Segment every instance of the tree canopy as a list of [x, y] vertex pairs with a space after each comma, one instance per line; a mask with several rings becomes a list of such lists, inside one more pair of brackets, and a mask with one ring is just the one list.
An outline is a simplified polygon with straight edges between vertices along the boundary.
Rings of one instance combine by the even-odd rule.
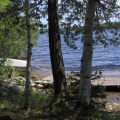
[[[72, 47], [76, 49], [75, 42], [73, 41], [80, 39], [82, 40], [83, 31], [83, 27], [80, 26], [84, 26], [85, 22], [85, 16], [87, 5], [88, 0], [75, 0], [71, 1], [65, 0], [61, 0], [61, 2], [59, 6], [59, 11], [61, 22], [60, 21], [62, 28], [63, 26], [65, 30], [64, 35], [65, 41], [68, 45], [68, 46]], [[115, 19], [118, 21], [119, 20], [120, 12], [120, 5], [116, 3], [119, 1], [115, 0], [110, 0], [112, 1], [104, 0], [99, 0], [101, 1], [97, 2], [97, 6], [95, 11], [94, 26], [94, 43], [97, 44], [102, 43], [105, 47], [110, 44], [119, 45], [119, 37], [118, 28], [115, 28], [113, 33], [113, 31], [112, 30], [112, 34], [114, 34], [114, 37], [110, 38], [108, 37], [111, 30], [111, 28], [108, 33], [108, 28], [106, 31], [106, 27], [103, 26], [103, 24], [104, 24], [110, 28], [113, 25], [114, 22], [116, 22]], [[75, 32], [70, 32], [73, 31]], [[63, 19], [65, 20], [62, 20]]]
[[[27, 35], [25, 23], [26, 22], [25, 18], [22, 14], [23, 12], [23, 8], [21, 0], [16, 3], [17, 2], [13, 1], [4, 9], [5, 10], [0, 12], [0, 25], [1, 23], [0, 31], [1, 39], [0, 44], [1, 42], [0, 50], [1, 48], [0, 55], [1, 57], [5, 57], [4, 56], [8, 57], [17, 58], [21, 58], [26, 56], [27, 42], [26, 35]], [[36, 24], [34, 20], [32, 20], [32, 33], [33, 44], [36, 45], [36, 41], [38, 37], [39, 32], [38, 28], [40, 27], [35, 25]]]

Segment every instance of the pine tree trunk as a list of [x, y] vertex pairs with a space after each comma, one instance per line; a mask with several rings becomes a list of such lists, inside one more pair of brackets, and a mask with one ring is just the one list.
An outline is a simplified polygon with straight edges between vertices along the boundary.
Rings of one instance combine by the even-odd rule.
[[54, 88], [55, 96], [59, 97], [66, 96], [67, 92], [67, 86], [65, 72], [63, 60], [61, 49], [60, 31], [59, 29], [58, 12], [58, 0], [48, 0], [48, 12], [49, 28], [49, 43], [50, 53], [52, 69], [54, 82]]
[[84, 41], [83, 52], [81, 62], [80, 80], [79, 86], [78, 103], [82, 106], [89, 106], [91, 103], [91, 72], [92, 62], [93, 46], [93, 28], [94, 16], [95, 12], [96, 4], [95, 0], [89, 0], [88, 2], [86, 16], [85, 20], [84, 33]]
[[30, 16], [30, 11], [29, 0], [25, 0], [26, 10], [26, 19], [27, 33], [28, 43], [27, 58], [27, 62], [26, 75], [26, 79], [25, 94], [25, 100], [24, 109], [28, 110], [29, 108], [30, 110], [31, 93], [31, 83], [30, 79], [31, 71], [31, 64], [32, 50], [32, 46], [31, 35], [31, 31]]

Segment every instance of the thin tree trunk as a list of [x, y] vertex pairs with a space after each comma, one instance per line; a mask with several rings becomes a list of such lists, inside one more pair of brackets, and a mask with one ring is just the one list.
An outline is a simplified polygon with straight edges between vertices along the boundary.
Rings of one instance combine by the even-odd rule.
[[66, 96], [67, 92], [67, 86], [65, 72], [63, 60], [61, 49], [60, 31], [59, 29], [58, 12], [58, 0], [48, 0], [48, 11], [49, 27], [49, 43], [50, 53], [52, 69], [54, 81], [54, 88], [55, 96], [59, 97], [64, 96]]
[[79, 90], [78, 99], [78, 103], [82, 106], [89, 106], [91, 103], [91, 72], [92, 62], [93, 46], [93, 28], [94, 16], [95, 12], [96, 4], [95, 0], [89, 0], [88, 2], [86, 16], [85, 20], [84, 33], [84, 40], [83, 53], [81, 61], [81, 66], [80, 77]]
[[30, 11], [29, 0], [25, 0], [26, 8], [26, 21], [27, 31], [28, 45], [27, 57], [27, 61], [26, 76], [26, 80], [25, 95], [25, 100], [24, 109], [28, 110], [29, 108], [30, 110], [31, 93], [31, 83], [30, 79], [31, 71], [31, 63], [32, 49], [31, 33], [31, 29], [30, 18]]

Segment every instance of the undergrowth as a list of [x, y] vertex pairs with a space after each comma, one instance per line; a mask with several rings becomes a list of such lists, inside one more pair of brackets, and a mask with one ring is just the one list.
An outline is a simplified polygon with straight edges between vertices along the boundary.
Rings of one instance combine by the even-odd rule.
[[[93, 95], [92, 100], [92, 104], [89, 109], [88, 111], [84, 110], [80, 107], [76, 109], [75, 110], [75, 106], [77, 101], [78, 88], [78, 84], [79, 80], [74, 75], [73, 77], [73, 73], [68, 76], [67, 77], [67, 81], [69, 81], [69, 85], [68, 86], [70, 94], [70, 97], [68, 98], [66, 103], [64, 102], [58, 102], [54, 107], [50, 108], [46, 108], [47, 105], [52, 101], [54, 97], [53, 92], [53, 88], [45, 89], [41, 90], [37, 87], [34, 88], [34, 90], [31, 90], [31, 107], [30, 111], [28, 111], [22, 110], [24, 103], [24, 91], [19, 91], [13, 88], [10, 88], [7, 84], [1, 83], [0, 90], [0, 116], [3, 116], [8, 115], [14, 120], [107, 120], [105, 119], [112, 120], [120, 120], [119, 117], [120, 112], [118, 108], [118, 110], [114, 112], [110, 112], [106, 110], [105, 105], [106, 107], [106, 101], [100, 102], [99, 101], [99, 100], [104, 93], [105, 91], [105, 89], [100, 86], [97, 86], [98, 93], [97, 91], [96, 93], [96, 88], [92, 87], [92, 93]], [[25, 86], [19, 81], [17, 81], [17, 84]]]

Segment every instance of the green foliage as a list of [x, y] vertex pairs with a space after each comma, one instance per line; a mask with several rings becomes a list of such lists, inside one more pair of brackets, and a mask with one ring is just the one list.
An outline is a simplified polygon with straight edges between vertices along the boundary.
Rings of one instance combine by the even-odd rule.
[[11, 67], [9, 66], [3, 67], [5, 66], [1, 66], [0, 69], [0, 81], [8, 79], [9, 73], [11, 69]]
[[47, 99], [48, 99], [46, 95], [44, 94], [39, 93], [41, 92], [36, 92], [32, 90], [31, 93], [31, 108], [33, 109], [37, 109], [35, 110], [39, 109], [38, 110], [46, 106], [47, 106], [48, 102], [47, 104]]
[[[6, 57], [17, 58], [21, 58], [26, 56], [27, 48], [27, 36], [26, 25], [26, 21], [25, 16], [21, 16], [22, 12], [23, 9], [21, 5], [22, 5], [22, 1], [18, 1], [17, 5], [15, 1], [11, 1], [13, 2], [9, 3], [9, 7], [5, 8], [5, 11], [1, 11], [0, 14], [1, 19], [0, 20], [0, 34], [1, 38], [0, 43], [0, 56], [1, 58]], [[39, 31], [39, 26], [36, 26], [36, 24], [34, 20], [31, 20], [32, 36], [33, 45], [36, 45], [36, 41], [38, 37]]]
[[75, 78], [73, 77], [74, 71], [75, 70], [72, 70], [70, 75], [69, 73], [67, 76], [67, 82], [68, 84], [72, 82]]
[[12, 78], [15, 79], [19, 74], [19, 69], [17, 69], [13, 66], [10, 65], [11, 61], [5, 59], [1, 59], [3, 60], [0, 60], [0, 81], [7, 80], [11, 78], [11, 76], [12, 74]]
[[[119, 32], [118, 32], [120, 27], [119, 26], [119, 22], [115, 22], [118, 21], [119, 21], [119, 15], [120, 13], [118, 11], [120, 10], [120, 6], [118, 5], [116, 0], [113, 0], [109, 1], [99, 1], [102, 3], [97, 3], [95, 15], [94, 24], [94, 43], [95, 45], [100, 44], [102, 43], [104, 46], [105, 47], [112, 44], [116, 46], [117, 46], [120, 44], [119, 39]], [[66, 0], [62, 0], [60, 4], [59, 5], [59, 15], [65, 17], [59, 17], [61, 18], [60, 25], [63, 29], [64, 27], [64, 32], [62, 32], [64, 35], [64, 39], [66, 43], [70, 48], [77, 49], [77, 47], [75, 43], [75, 41], [80, 39], [82, 42], [84, 38], [83, 36], [85, 19], [86, 9], [88, 1], [89, 0], [76, 0], [70, 1]], [[112, 37], [110, 37], [110, 30], [113, 29], [114, 29], [114, 33], [112, 33]], [[116, 20], [116, 21], [114, 20], [115, 18]]]
[[[1, 112], [0, 116], [3, 115], [4, 112], [12, 112], [17, 115], [16, 118], [21, 119], [19, 120], [24, 119], [31, 118], [31, 114], [32, 114], [33, 117], [34, 112], [36, 113], [44, 108], [48, 103], [47, 100], [48, 102], [48, 96], [45, 94], [40, 93], [42, 92], [36, 92], [32, 90], [31, 91], [31, 110], [34, 111], [33, 114], [32, 113], [29, 115], [27, 115], [27, 116], [23, 114], [26, 111], [22, 111], [21, 108], [23, 108], [24, 104], [24, 91], [19, 91], [16, 89], [16, 85], [15, 88], [10, 86], [8, 86], [4, 84], [6, 86], [1, 87], [0, 96], [1, 97], [0, 102], [0, 114]], [[19, 112], [20, 114], [21, 112], [22, 116], [19, 116]], [[21, 117], [23, 118], [18, 118]], [[4, 94], [1, 94], [2, 93]], [[35, 116], [34, 117], [35, 119]], [[40, 117], [39, 118], [40, 120]]]
[[4, 11], [4, 10], [6, 7], [10, 2], [9, 0], [0, 0], [0, 11]]
[[[1, 23], [2, 25], [0, 29], [1, 29], [0, 36], [1, 34], [1, 39], [0, 43], [1, 43], [0, 49], [1, 47], [0, 55], [2, 59], [5, 56], [15, 58], [21, 58], [25, 56], [26, 56], [27, 48], [27, 40], [26, 35], [27, 37], [26, 27], [24, 26], [23, 28], [22, 24], [25, 24], [25, 20], [24, 18], [20, 18], [19, 21], [20, 21], [19, 24], [15, 25], [13, 25], [13, 21], [14, 22], [16, 18], [10, 19], [9, 18], [11, 16], [7, 16], [8, 18], [9, 19], [2, 19]], [[32, 37], [33, 41], [33, 44], [36, 45], [36, 41], [38, 36], [38, 27], [36, 26], [35, 26], [33, 31], [32, 29], [33, 37], [32, 35], [33, 39]], [[33, 24], [34, 26], [34, 23]]]

